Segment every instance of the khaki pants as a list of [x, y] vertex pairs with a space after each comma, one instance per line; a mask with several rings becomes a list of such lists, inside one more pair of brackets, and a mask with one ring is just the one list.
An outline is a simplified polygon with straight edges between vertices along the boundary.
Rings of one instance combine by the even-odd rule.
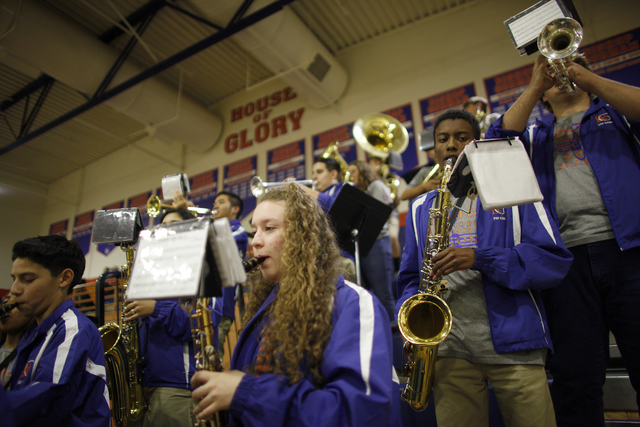
[[146, 412], [141, 420], [133, 424], [133, 427], [193, 427], [196, 423], [196, 419], [192, 413], [195, 405], [191, 397], [191, 391], [186, 389], [173, 388], [169, 387], [144, 387], [144, 394], [149, 404]]
[[225, 348], [226, 338], [233, 322], [228, 316], [223, 316], [221, 321], [218, 327], [218, 353], [220, 358], [223, 358], [225, 352]]
[[473, 364], [463, 359], [447, 358], [439, 358], [436, 363], [434, 382], [434, 399], [438, 427], [460, 427], [464, 426], [475, 427], [489, 426], [489, 391], [487, 380], [492, 386], [506, 427], [533, 427], [556, 426], [555, 417], [544, 366], [538, 365], [505, 365]]

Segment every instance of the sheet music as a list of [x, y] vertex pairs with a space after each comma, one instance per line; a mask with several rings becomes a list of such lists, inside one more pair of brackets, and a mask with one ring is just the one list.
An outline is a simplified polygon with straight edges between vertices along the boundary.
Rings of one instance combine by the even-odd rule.
[[162, 178], [162, 185], [163, 195], [164, 199], [169, 200], [173, 199], [177, 191], [183, 196], [189, 192], [188, 185], [188, 180], [185, 174], [176, 174], [174, 175], [169, 175]]
[[555, 19], [565, 17], [570, 15], [557, 0], [543, 0], [504, 22], [510, 33], [516, 48], [520, 49], [524, 46], [537, 39], [538, 36], [545, 25]]
[[168, 232], [165, 237], [157, 235], [165, 229], [155, 233], [155, 238], [142, 239], [139, 246], [127, 293], [127, 299], [155, 299], [172, 298], [197, 295], [199, 290], [206, 244], [209, 231], [208, 227], [183, 233], [174, 233]]
[[[467, 145], [462, 153], [467, 157], [478, 193], [481, 199], [484, 210], [507, 207], [536, 202], [543, 200], [532, 165], [522, 143], [517, 137], [513, 139], [496, 139], [475, 141]], [[456, 167], [461, 161], [461, 154], [456, 163]]]

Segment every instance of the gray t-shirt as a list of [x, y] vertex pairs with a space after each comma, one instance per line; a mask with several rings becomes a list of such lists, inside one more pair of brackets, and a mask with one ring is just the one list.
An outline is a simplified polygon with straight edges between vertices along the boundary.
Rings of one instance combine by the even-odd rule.
[[421, 168], [407, 185], [406, 189], [414, 188], [421, 184], [431, 171], [435, 165], [429, 166], [428, 165]]
[[[383, 181], [378, 179], [372, 182], [368, 187], [366, 192], [373, 197], [387, 205], [391, 205], [393, 202], [389, 188]], [[389, 236], [389, 221], [387, 220], [377, 238], [380, 238]]]
[[566, 246], [570, 247], [615, 238], [605, 206], [600, 192], [598, 183], [583, 148], [580, 136], [580, 122], [586, 110], [565, 117], [556, 121], [554, 128], [553, 152], [556, 183], [556, 208], [559, 220], [559, 227], [562, 239]]
[[[10, 380], [15, 362], [15, 358], [13, 361], [9, 362], [8, 366], [0, 372], [0, 384], [3, 388], [6, 383]], [[4, 344], [0, 347], [0, 363], [4, 361], [12, 352], [14, 349], [8, 347]]]
[[[467, 270], [452, 273], [446, 276], [449, 286], [449, 292], [441, 295], [450, 307], [453, 316], [451, 333], [438, 347], [438, 357], [462, 358], [472, 363], [495, 364], [530, 364], [543, 365], [546, 355], [546, 349], [540, 349], [520, 351], [498, 354], [493, 345], [481, 273], [474, 270]], [[471, 202], [468, 198], [462, 205], [462, 209], [457, 218], [451, 233], [450, 246], [477, 248], [477, 230], [476, 213], [477, 199]], [[456, 199], [452, 198], [452, 204], [456, 204]]]

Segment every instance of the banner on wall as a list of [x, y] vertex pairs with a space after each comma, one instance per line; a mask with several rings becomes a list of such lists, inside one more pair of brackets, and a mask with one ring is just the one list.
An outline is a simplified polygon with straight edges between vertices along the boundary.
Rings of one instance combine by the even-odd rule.
[[149, 215], [147, 211], [147, 202], [149, 198], [154, 194], [150, 189], [149, 191], [130, 197], [127, 202], [127, 208], [137, 208], [139, 209], [144, 228], [147, 228], [149, 225]]
[[586, 57], [594, 72], [609, 79], [640, 87], [640, 27], [630, 31], [578, 48]]
[[72, 233], [72, 240], [76, 241], [80, 246], [85, 256], [89, 253], [91, 242], [91, 237], [93, 226], [95, 211], [90, 211], [76, 216], [74, 221], [74, 225]]
[[405, 151], [401, 154], [403, 162], [403, 167], [402, 171], [394, 170], [392, 172], [399, 175], [403, 175], [407, 172], [418, 166], [418, 154], [419, 148], [416, 142], [411, 104], [406, 104], [383, 112], [381, 112], [395, 118], [403, 124], [407, 130], [409, 137], [409, 142]]
[[[503, 114], [512, 106], [528, 86], [531, 80], [533, 68], [533, 64], [524, 66], [495, 75], [484, 79], [484, 83], [490, 107], [492, 113]], [[533, 123], [537, 118], [541, 118], [550, 114], [543, 109], [542, 105], [538, 103], [535, 107], [529, 119], [529, 123]]]
[[356, 144], [352, 132], [353, 122], [351, 123], [336, 127], [312, 136], [312, 150], [314, 162], [316, 158], [320, 157], [328, 146], [335, 141], [339, 141], [339, 152], [340, 154], [348, 164], [357, 159], [357, 155]]
[[297, 180], [304, 180], [306, 172], [305, 169], [305, 140], [303, 139], [298, 141], [278, 147], [272, 150], [267, 151], [267, 182], [281, 182], [288, 178], [293, 177]]
[[218, 190], [218, 167], [194, 176], [189, 179], [191, 191], [189, 194], [189, 199], [193, 202], [194, 206], [209, 209], [213, 209], [213, 205], [217, 196]]
[[[98, 244], [97, 247], [98, 252], [106, 256], [116, 247], [112, 244]], [[121, 209], [124, 207], [124, 200], [120, 200], [122, 201], [115, 202], [102, 207], [102, 210]]]
[[50, 226], [49, 235], [60, 235], [65, 237], [67, 236], [68, 224], [68, 219], [66, 219], [55, 223], [52, 223]]
[[423, 127], [423, 131], [432, 131], [433, 126], [438, 116], [444, 112], [451, 109], [459, 109], [463, 108], [464, 103], [467, 99], [476, 95], [475, 85], [471, 83], [466, 85], [457, 87], [422, 99], [419, 102]]
[[223, 170], [223, 191], [227, 191], [236, 194], [243, 202], [243, 213], [241, 219], [247, 216], [255, 209], [256, 203], [256, 199], [251, 192], [250, 186], [250, 182], [253, 176], [257, 175], [257, 156], [253, 156], [240, 160], [225, 166]]

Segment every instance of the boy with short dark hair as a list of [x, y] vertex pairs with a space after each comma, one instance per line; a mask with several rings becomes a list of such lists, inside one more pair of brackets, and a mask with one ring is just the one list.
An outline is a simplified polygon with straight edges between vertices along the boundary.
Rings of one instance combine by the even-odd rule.
[[[452, 313], [452, 328], [445, 340], [438, 345], [433, 390], [437, 425], [466, 426], [489, 425], [489, 383], [493, 388], [505, 425], [530, 426], [555, 426], [555, 419], [544, 366], [546, 352], [552, 349], [540, 290], [558, 285], [570, 268], [572, 256], [562, 243], [558, 229], [541, 202], [500, 209], [484, 210], [480, 198], [464, 200], [449, 234], [430, 225], [432, 209], [438, 210], [438, 191], [432, 191], [413, 200], [407, 215], [405, 247], [398, 277], [398, 312], [406, 300], [418, 293], [425, 259], [430, 266], [434, 280], [444, 276], [451, 291], [442, 295]], [[481, 134], [478, 120], [467, 110], [450, 110], [439, 116], [434, 126], [435, 158], [443, 171], [447, 160], [455, 162], [467, 145]], [[431, 257], [425, 246], [438, 235], [447, 235], [451, 238], [440, 243], [446, 248]], [[455, 206], [459, 201], [451, 195], [451, 205]]]
[[100, 334], [94, 324], [83, 314], [74, 307], [69, 295], [73, 287], [81, 281], [85, 266], [85, 258], [78, 244], [61, 236], [50, 235], [26, 239], [16, 243], [13, 248], [11, 300], [23, 315], [35, 318], [37, 324], [25, 332], [18, 346], [14, 372], [10, 382], [11, 390], [6, 393], [18, 425], [77, 426], [110, 426], [111, 422], [103, 346]]

